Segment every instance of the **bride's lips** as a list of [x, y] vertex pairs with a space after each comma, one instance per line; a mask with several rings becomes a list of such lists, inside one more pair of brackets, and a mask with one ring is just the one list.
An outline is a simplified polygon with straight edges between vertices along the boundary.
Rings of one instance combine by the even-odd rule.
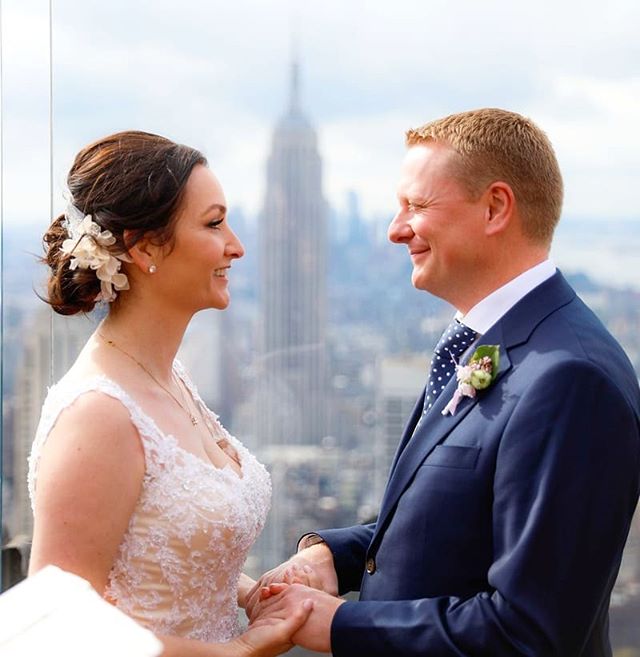
[[231, 267], [225, 267], [217, 269], [213, 272], [214, 278], [221, 278], [224, 280], [228, 280], [228, 271]]

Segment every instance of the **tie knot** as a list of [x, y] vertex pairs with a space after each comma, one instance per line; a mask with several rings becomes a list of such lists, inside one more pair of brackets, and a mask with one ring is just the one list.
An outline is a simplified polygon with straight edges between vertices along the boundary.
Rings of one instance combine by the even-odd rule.
[[424, 406], [424, 412], [428, 411], [451, 379], [455, 377], [455, 365], [459, 363], [461, 357], [476, 339], [479, 334], [457, 320], [453, 320], [444, 332], [435, 348], [430, 365], [430, 370], [426, 390]]
[[[450, 361], [453, 359], [457, 365], [460, 358], [477, 337], [477, 333], [457, 320], [458, 319], [454, 319], [445, 330], [434, 350], [433, 360], [438, 360], [445, 358]], [[436, 358], [440, 355], [440, 359]]]

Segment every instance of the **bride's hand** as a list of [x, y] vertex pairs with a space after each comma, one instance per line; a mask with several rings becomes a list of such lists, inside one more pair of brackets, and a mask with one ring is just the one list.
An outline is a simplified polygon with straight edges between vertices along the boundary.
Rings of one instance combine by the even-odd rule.
[[310, 546], [294, 555], [289, 560], [264, 574], [247, 594], [244, 600], [246, 613], [251, 622], [257, 615], [260, 602], [266, 598], [270, 597], [268, 588], [272, 583], [300, 584], [326, 592], [334, 596], [338, 596], [338, 583], [333, 561], [333, 557], [326, 544]]
[[285, 569], [282, 575], [282, 583], [291, 584], [302, 584], [311, 588], [322, 590], [322, 582], [320, 577], [315, 568], [309, 563], [300, 564], [292, 561]]
[[228, 645], [234, 650], [233, 654], [243, 657], [270, 657], [282, 654], [293, 647], [292, 637], [307, 620], [313, 608], [313, 601], [309, 599], [303, 601], [301, 606], [294, 613], [283, 619], [277, 618], [267, 618], [257, 621], [242, 634]]
[[[282, 582], [280, 582], [260, 587], [259, 592], [259, 601], [263, 601], [280, 592], [285, 586], [293, 584], [301, 584], [310, 588], [322, 590], [321, 581], [319, 576], [315, 570], [309, 565], [299, 566], [293, 562], [284, 572], [282, 576]], [[255, 613], [255, 604], [252, 610]]]

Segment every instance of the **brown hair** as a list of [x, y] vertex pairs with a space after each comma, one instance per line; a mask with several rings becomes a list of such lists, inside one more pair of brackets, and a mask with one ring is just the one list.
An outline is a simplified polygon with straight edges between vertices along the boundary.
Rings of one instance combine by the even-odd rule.
[[509, 111], [489, 108], [469, 111], [448, 116], [428, 123], [416, 129], [409, 130], [406, 135], [406, 142], [408, 146], [434, 141], [446, 144], [458, 155], [451, 159], [452, 172], [472, 197], [478, 197], [492, 182], [500, 180], [509, 184], [514, 192], [522, 220], [523, 231], [531, 240], [545, 244], [550, 243], [561, 212], [563, 196], [563, 183], [558, 163], [551, 144], [546, 134], [529, 119]]
[[[154, 134], [138, 131], [125, 131], [103, 138], [83, 148], [76, 156], [67, 179], [72, 202], [83, 214], [88, 215], [104, 230], [110, 231], [117, 241], [108, 249], [114, 254], [122, 253], [133, 245], [144, 235], [149, 235], [157, 245], [169, 244], [173, 238], [174, 220], [181, 203], [187, 181], [194, 167], [199, 164], [207, 165], [206, 159], [199, 151]], [[54, 219], [43, 238], [45, 253], [44, 261], [51, 268], [45, 300], [60, 314], [69, 315], [93, 310], [100, 289], [100, 282], [92, 269], [69, 269], [69, 262], [72, 256], [62, 252], [60, 247], [68, 236], [64, 214]], [[125, 245], [123, 235], [125, 230], [130, 231]]]

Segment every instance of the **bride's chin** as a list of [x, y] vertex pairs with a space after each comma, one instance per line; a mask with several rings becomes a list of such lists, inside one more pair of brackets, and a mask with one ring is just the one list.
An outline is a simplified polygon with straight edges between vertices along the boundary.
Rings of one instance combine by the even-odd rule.
[[217, 298], [212, 304], [211, 307], [215, 309], [222, 310], [226, 309], [230, 303], [230, 295], [225, 295], [227, 296]]

